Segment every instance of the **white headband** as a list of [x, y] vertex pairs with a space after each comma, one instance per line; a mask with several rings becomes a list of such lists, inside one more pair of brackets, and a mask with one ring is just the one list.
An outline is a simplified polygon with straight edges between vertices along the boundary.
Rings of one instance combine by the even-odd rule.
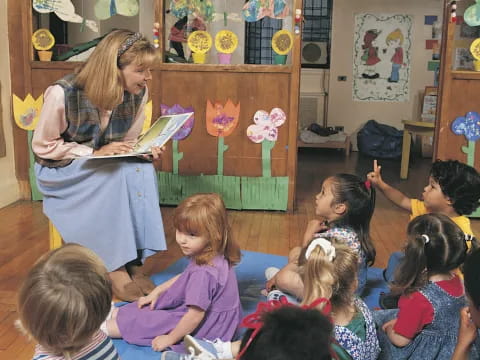
[[332, 244], [331, 242], [326, 239], [322, 238], [315, 238], [309, 245], [306, 251], [305, 256], [307, 260], [308, 260], [312, 251], [318, 246], [320, 246], [323, 250], [329, 261], [332, 262], [335, 257], [335, 248]]

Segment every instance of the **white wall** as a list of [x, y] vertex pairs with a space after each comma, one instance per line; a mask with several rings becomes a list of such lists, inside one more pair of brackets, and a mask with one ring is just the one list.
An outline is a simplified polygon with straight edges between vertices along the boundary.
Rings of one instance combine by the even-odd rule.
[[[442, 7], [443, 1], [435, 0], [406, 0], [402, 1], [392, 0], [333, 0], [332, 39], [328, 110], [328, 126], [343, 125], [346, 131], [352, 133], [370, 119], [374, 119], [382, 123], [402, 128], [401, 119], [416, 119], [420, 112], [420, 94], [427, 85], [433, 85], [433, 72], [427, 70], [428, 61], [431, 60], [431, 50], [425, 50], [425, 39], [431, 39], [431, 26], [424, 24], [424, 15], [436, 15], [442, 18]], [[354, 22], [355, 14], [367, 12], [378, 14], [404, 14], [413, 16], [412, 34], [410, 89], [410, 99], [406, 102], [363, 102], [353, 101], [352, 91]], [[338, 82], [337, 77], [343, 75], [347, 76], [347, 81]]]
[[0, 74], [1, 108], [6, 145], [6, 157], [0, 158], [0, 208], [1, 208], [19, 199], [19, 189], [15, 174], [14, 155], [12, 129], [11, 110], [11, 95], [10, 72], [8, 40], [7, 11], [7, 1], [0, 1], [0, 43], [4, 44], [2, 57], [0, 55]]

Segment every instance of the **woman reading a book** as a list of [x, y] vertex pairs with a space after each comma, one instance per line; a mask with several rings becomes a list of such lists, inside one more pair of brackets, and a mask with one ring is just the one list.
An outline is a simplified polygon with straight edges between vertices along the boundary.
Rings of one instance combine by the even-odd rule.
[[32, 148], [36, 158], [35, 171], [38, 187], [43, 195], [43, 211], [58, 230], [65, 242], [75, 242], [90, 248], [100, 256], [106, 265], [112, 281], [114, 294], [122, 300], [132, 301], [150, 292], [155, 287], [139, 266], [145, 258], [166, 247], [163, 225], [160, 211], [156, 172], [153, 165], [159, 166], [163, 149], [158, 147], [151, 148], [152, 155], [143, 158], [125, 157], [102, 159], [82, 158], [126, 153], [132, 151], [132, 145], [141, 132], [145, 116], [144, 108], [148, 97], [147, 80], [151, 79], [150, 69], [156, 58], [155, 48], [140, 34], [124, 30], [115, 30], [108, 34], [98, 45], [85, 64], [73, 74], [68, 75], [48, 87], [44, 95], [44, 103], [32, 142]]

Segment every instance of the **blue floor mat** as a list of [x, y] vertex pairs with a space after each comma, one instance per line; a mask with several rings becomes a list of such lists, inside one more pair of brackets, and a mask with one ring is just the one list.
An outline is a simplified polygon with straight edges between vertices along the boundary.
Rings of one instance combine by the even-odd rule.
[[[259, 293], [264, 288], [265, 280], [264, 272], [266, 268], [272, 266], [280, 268], [287, 264], [287, 257], [247, 251], [242, 251], [242, 261], [236, 268], [236, 272], [238, 281], [241, 300], [244, 315], [254, 312], [259, 301], [264, 301], [266, 298]], [[369, 268], [366, 288], [362, 296], [369, 307], [372, 308], [378, 307], [378, 297], [380, 292], [388, 290], [387, 286], [382, 276], [382, 269], [376, 268]], [[113, 340], [113, 341], [122, 360], [137, 360], [160, 359], [160, 353], [153, 351], [150, 347], [138, 346], [129, 344], [122, 340]], [[182, 258], [160, 273], [156, 274], [151, 277], [155, 284], [159, 284], [182, 272], [189, 262], [186, 258]]]

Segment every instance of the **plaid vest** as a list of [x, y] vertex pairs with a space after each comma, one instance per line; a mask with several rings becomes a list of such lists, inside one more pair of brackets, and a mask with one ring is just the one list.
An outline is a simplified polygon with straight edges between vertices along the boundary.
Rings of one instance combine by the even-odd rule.
[[[100, 117], [98, 108], [91, 103], [81, 88], [76, 87], [74, 82], [75, 78], [75, 74], [70, 74], [54, 83], [63, 87], [65, 94], [65, 113], [67, 124], [67, 128], [60, 136], [67, 142], [74, 142], [91, 147], [96, 150], [110, 142], [121, 141], [130, 128], [135, 117], [140, 107], [145, 91], [144, 89], [138, 96], [125, 91], [124, 93], [123, 102], [113, 109], [107, 126], [103, 131], [100, 127]], [[55, 160], [43, 159], [36, 156], [36, 161], [43, 166], [52, 167], [62, 167], [68, 165], [73, 159]]]

